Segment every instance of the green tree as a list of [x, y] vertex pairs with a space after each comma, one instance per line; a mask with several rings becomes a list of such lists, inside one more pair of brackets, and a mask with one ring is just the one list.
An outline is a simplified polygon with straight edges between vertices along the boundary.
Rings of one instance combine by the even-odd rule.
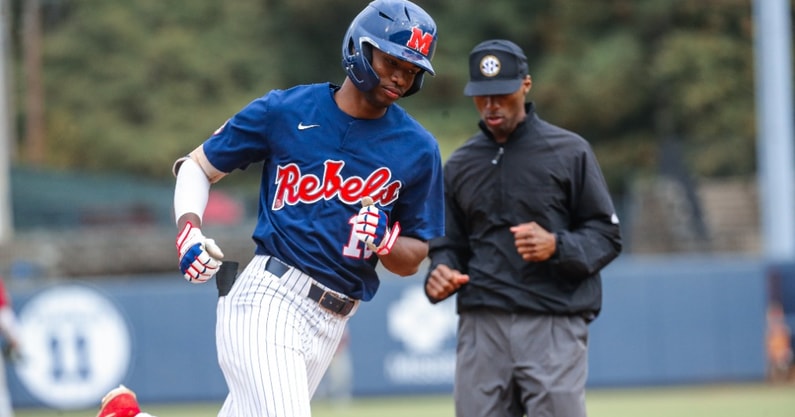
[[264, 7], [259, 2], [241, 0], [233, 2], [196, 1], [164, 2], [149, 0], [133, 2], [116, 2], [100, 0], [77, 1], [47, 30], [45, 60], [49, 162], [57, 166], [136, 172], [147, 175], [164, 175], [176, 155], [184, 154], [224, 122], [224, 118], [260, 92], [275, 85], [275, 72], [263, 64], [267, 55], [262, 40], [267, 30]]
[[[495, 0], [488, 2], [469, 0], [416, 1], [433, 15], [439, 27], [439, 43], [433, 63], [438, 75], [426, 78], [423, 92], [400, 102], [438, 137], [445, 155], [476, 130], [477, 115], [462, 91], [468, 75], [467, 54], [476, 43], [489, 38], [508, 38], [520, 44], [528, 54], [534, 86], [531, 96], [543, 117], [583, 135], [594, 145], [614, 193], [624, 193], [629, 179], [657, 171], [660, 145], [667, 140], [676, 140], [684, 151], [687, 167], [697, 176], [752, 175], [755, 169], [751, 0], [607, 0], [596, 2], [589, 0]], [[342, 0], [240, 0], [225, 2], [206, 0], [161, 1], [66, 0], [44, 3], [48, 161], [50, 165], [131, 172], [147, 176], [166, 177], [173, 158], [190, 150], [243, 105], [273, 88], [285, 88], [297, 83], [341, 82], [345, 74], [339, 66], [342, 37], [351, 18], [367, 3]], [[24, 0], [14, 0], [15, 11]]]

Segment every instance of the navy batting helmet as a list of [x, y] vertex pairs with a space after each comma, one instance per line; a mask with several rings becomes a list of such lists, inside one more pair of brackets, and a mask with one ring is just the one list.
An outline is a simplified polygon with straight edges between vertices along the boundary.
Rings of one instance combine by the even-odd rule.
[[424, 73], [436, 74], [431, 65], [431, 60], [435, 51], [437, 39], [437, 30], [435, 22], [428, 13], [412, 2], [405, 0], [374, 0], [351, 22], [342, 44], [342, 65], [351, 80], [361, 91], [368, 91], [379, 85], [379, 78], [371, 66], [372, 46], [392, 56], [418, 66], [421, 70], [416, 76], [413, 84], [403, 96], [408, 96], [418, 91], [422, 87]]

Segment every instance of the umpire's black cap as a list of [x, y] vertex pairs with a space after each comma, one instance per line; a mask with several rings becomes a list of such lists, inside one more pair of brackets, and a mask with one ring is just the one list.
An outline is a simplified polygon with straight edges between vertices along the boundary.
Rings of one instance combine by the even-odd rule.
[[469, 65], [470, 79], [464, 90], [464, 96], [502, 95], [512, 93], [518, 90], [528, 72], [527, 58], [521, 48], [511, 41], [499, 39], [483, 41], [474, 47], [469, 56]]

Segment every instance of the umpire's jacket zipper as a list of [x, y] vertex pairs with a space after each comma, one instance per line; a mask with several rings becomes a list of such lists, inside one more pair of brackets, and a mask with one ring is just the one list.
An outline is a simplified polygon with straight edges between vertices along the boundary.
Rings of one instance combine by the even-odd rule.
[[491, 162], [493, 165], [497, 165], [499, 162], [504, 152], [504, 149], [501, 145], [497, 153]]

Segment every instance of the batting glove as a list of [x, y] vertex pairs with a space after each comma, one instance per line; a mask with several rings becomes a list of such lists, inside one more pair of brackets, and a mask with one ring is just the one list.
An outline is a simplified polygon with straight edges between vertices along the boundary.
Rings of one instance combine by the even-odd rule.
[[176, 239], [176, 247], [179, 254], [179, 264], [180, 270], [183, 274], [185, 279], [192, 283], [203, 283], [208, 281], [218, 270], [221, 264], [221, 260], [224, 255], [213, 239], [208, 239], [202, 234], [200, 229], [188, 222], [178, 235]]
[[365, 243], [369, 249], [375, 252], [379, 255], [384, 255], [389, 254], [401, 230], [399, 222], [395, 222], [392, 228], [390, 228], [387, 214], [373, 205], [369, 205], [360, 209], [354, 225], [354, 230], [358, 239]]

